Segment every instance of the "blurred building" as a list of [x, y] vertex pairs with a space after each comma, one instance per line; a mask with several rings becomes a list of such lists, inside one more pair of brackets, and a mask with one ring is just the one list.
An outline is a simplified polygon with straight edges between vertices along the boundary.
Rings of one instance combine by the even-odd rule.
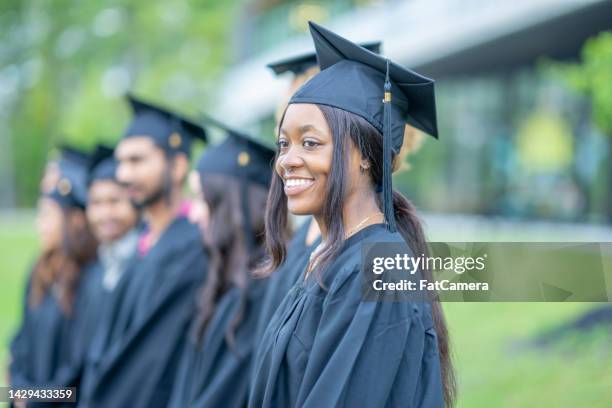
[[265, 67], [267, 62], [313, 49], [306, 31], [306, 21], [313, 19], [354, 41], [383, 40], [383, 54], [437, 80], [438, 115], [441, 132], [440, 142], [427, 141], [421, 152], [411, 160], [412, 170], [397, 177], [397, 183], [421, 208], [436, 211], [575, 221], [598, 221], [603, 219], [607, 183], [600, 170], [609, 141], [591, 125], [589, 107], [586, 101], [548, 73], [546, 61], [578, 61], [585, 40], [602, 31], [612, 29], [612, 0], [516, 0], [511, 2], [480, 0], [349, 1], [317, 2], [260, 0], [249, 3], [236, 32], [235, 45], [237, 63], [222, 81], [217, 114], [230, 116], [243, 126], [259, 126], [260, 132], [272, 138], [274, 111], [287, 83], [274, 77]]

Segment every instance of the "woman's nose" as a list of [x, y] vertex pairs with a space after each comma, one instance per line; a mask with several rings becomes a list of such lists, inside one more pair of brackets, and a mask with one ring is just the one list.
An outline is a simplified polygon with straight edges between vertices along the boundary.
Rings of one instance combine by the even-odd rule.
[[295, 168], [300, 166], [303, 162], [301, 157], [295, 148], [290, 148], [282, 157], [280, 163], [281, 166], [285, 171], [290, 172]]

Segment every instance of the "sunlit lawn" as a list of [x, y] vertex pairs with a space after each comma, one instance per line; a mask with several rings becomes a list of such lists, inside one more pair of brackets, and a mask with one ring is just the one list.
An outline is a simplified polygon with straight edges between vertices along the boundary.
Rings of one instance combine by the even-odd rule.
[[612, 395], [609, 388], [612, 383], [612, 355], [610, 351], [612, 336], [599, 333], [564, 340], [558, 345], [545, 350], [527, 350], [517, 351], [513, 344], [519, 340], [524, 340], [544, 329], [549, 328], [590, 308], [592, 304], [567, 303], [448, 303], [444, 306], [450, 328], [460, 389], [459, 408], [484, 407], [612, 407]]
[[[610, 352], [611, 341], [609, 336], [600, 335], [580, 336], [565, 341], [560, 345], [544, 351], [523, 350], [518, 352], [512, 345], [519, 340], [524, 340], [543, 330], [578, 315], [594, 305], [575, 303], [446, 303], [444, 307], [450, 328], [459, 384], [459, 408], [487, 407], [577, 407], [602, 408], [612, 406], [610, 387], [612, 383], [612, 356]], [[0, 288], [0, 338], [4, 347], [0, 348], [0, 361], [4, 367], [7, 362], [7, 346], [21, 314], [21, 300], [24, 282], [28, 268], [34, 257], [37, 245], [31, 216], [10, 221], [6, 219], [0, 220], [0, 266], [2, 281]]]

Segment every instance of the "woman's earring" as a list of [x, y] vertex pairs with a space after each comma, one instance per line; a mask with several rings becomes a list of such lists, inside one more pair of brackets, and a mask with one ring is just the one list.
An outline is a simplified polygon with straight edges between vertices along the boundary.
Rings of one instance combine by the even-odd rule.
[[367, 164], [365, 164], [361, 163], [359, 169], [361, 174], [365, 174], [369, 167]]

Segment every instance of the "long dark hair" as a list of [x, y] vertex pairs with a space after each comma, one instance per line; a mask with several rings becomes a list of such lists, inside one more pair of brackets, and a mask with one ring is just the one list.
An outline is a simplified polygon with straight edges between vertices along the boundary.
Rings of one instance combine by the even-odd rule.
[[[241, 297], [240, 305], [225, 334], [226, 339], [233, 348], [235, 332], [244, 315], [251, 282], [251, 271], [264, 256], [264, 213], [268, 190], [255, 184], [241, 185], [242, 181], [229, 176], [200, 174], [203, 195], [209, 209], [209, 221], [204, 233], [204, 245], [209, 257], [208, 274], [198, 300], [198, 312], [194, 327], [194, 334], [197, 341], [201, 341], [207, 325], [211, 320], [219, 300], [230, 288], [235, 287], [240, 291]], [[245, 217], [243, 213], [243, 190], [245, 186], [248, 199], [248, 218], [252, 237], [247, 236], [245, 232]]]
[[78, 288], [82, 271], [85, 266], [96, 257], [97, 243], [86, 221], [84, 211], [78, 208], [62, 208], [62, 243], [60, 247], [46, 251], [41, 254], [34, 267], [31, 282], [31, 286], [28, 301], [31, 306], [38, 306], [48, 292], [55, 284], [58, 289], [58, 301], [63, 312], [68, 316], [72, 315], [74, 299]]
[[[364, 119], [359, 116], [340, 109], [324, 105], [317, 105], [323, 114], [332, 133], [333, 147], [332, 162], [326, 189], [326, 198], [321, 216], [327, 228], [328, 234], [325, 245], [318, 254], [317, 265], [317, 277], [321, 285], [321, 272], [337, 257], [343, 246], [345, 238], [343, 211], [347, 190], [346, 176], [348, 166], [350, 143], [358, 148], [362, 156], [369, 164], [372, 188], [382, 183], [382, 155], [383, 142], [381, 133]], [[287, 218], [287, 199], [283, 191], [283, 185], [280, 176], [275, 172], [269, 194], [266, 215], [266, 247], [268, 257], [261, 273], [270, 273], [284, 261], [286, 254], [284, 228]], [[415, 254], [427, 254], [427, 248], [425, 235], [413, 204], [399, 192], [393, 190], [393, 202], [395, 217], [398, 229], [407, 244]], [[456, 386], [454, 372], [450, 354], [449, 336], [440, 302], [435, 300], [431, 303], [434, 326], [437, 334], [441, 365], [445, 405], [452, 408], [455, 404]], [[432, 280], [431, 271], [422, 270], [424, 279]], [[394, 170], [401, 166], [396, 156], [394, 162]], [[380, 201], [378, 201], [379, 208], [382, 208]]]

